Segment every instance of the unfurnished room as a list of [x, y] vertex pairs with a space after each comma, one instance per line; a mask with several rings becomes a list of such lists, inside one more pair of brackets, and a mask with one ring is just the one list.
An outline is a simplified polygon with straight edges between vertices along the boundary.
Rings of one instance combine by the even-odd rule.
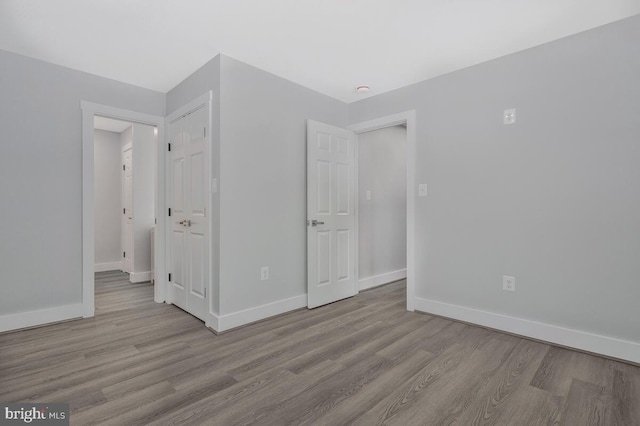
[[640, 0], [473, 1], [469, 0], [0, 0], [0, 291], [0, 424], [14, 425], [452, 425], [585, 425], [640, 426]]

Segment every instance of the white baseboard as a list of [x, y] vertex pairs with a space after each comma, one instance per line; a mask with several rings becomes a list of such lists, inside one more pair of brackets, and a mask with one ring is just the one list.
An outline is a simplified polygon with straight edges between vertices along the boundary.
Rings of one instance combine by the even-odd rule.
[[61, 321], [83, 317], [83, 306], [81, 302], [80, 304], [69, 305], [32, 311], [0, 316], [0, 332], [15, 330], [47, 324]]
[[359, 280], [359, 291], [362, 291], [398, 280], [407, 278], [407, 269], [403, 269], [365, 278]]
[[633, 362], [640, 363], [640, 343], [615, 338], [524, 319], [431, 300], [415, 297], [415, 310], [438, 315], [471, 323], [527, 337], [560, 345]]
[[307, 294], [297, 296], [248, 309], [224, 315], [217, 315], [209, 314], [210, 322], [209, 326], [216, 332], [220, 332], [232, 329], [264, 319], [298, 309], [302, 308], [307, 306]]
[[219, 319], [220, 317], [216, 314], [209, 312], [206, 319], [205, 324], [208, 328], [212, 329], [216, 333], [220, 331], [219, 328]]
[[151, 271], [148, 271], [144, 272], [133, 272], [129, 274], [129, 278], [131, 283], [137, 283], [151, 281]]
[[94, 268], [94, 272], [101, 272], [117, 270], [122, 270], [123, 266], [123, 262], [121, 261], [117, 261], [119, 262], [111, 262], [95, 264]]

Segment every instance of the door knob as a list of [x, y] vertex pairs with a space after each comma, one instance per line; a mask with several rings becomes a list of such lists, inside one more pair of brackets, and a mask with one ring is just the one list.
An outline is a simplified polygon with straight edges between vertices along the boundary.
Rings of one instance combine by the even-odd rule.
[[323, 222], [316, 220], [312, 220], [311, 222], [311, 226], [324, 225], [324, 222]]

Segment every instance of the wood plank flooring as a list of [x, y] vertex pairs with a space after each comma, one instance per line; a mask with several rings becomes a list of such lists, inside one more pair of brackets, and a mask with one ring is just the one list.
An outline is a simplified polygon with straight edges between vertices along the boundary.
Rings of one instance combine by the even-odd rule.
[[397, 282], [315, 310], [300, 310], [217, 336], [206, 329], [201, 322], [175, 307], [154, 303], [151, 284], [130, 284], [121, 272], [96, 274], [96, 317], [0, 335], [0, 402], [68, 402], [71, 406], [71, 424], [156, 425], [182, 424], [193, 425], [422, 425], [640, 425], [640, 368], [630, 365], [548, 345], [438, 317], [405, 311], [405, 282]]

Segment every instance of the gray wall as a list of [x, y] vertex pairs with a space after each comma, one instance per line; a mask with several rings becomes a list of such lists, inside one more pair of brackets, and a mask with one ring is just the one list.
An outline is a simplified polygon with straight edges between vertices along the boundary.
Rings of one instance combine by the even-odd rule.
[[0, 195], [4, 207], [0, 212], [0, 269], [3, 283], [11, 287], [11, 291], [5, 291], [0, 299], [0, 315], [22, 312], [72, 304], [81, 303], [82, 277], [81, 229], [82, 221], [81, 192], [81, 120], [80, 101], [84, 100], [151, 114], [163, 115], [165, 111], [165, 94], [159, 93], [43, 62], [0, 50], [0, 127], [3, 131], [0, 158]]
[[200, 96], [210, 89], [214, 92], [214, 100], [219, 99], [220, 85], [220, 55], [217, 55], [193, 73], [187, 78], [166, 94], [166, 115], [168, 115], [184, 105]]
[[[359, 238], [359, 280], [370, 277], [401, 270], [406, 268], [406, 216], [407, 212], [406, 185], [406, 128], [401, 125], [358, 134]], [[371, 191], [371, 200], [366, 199], [366, 191]]]
[[133, 166], [133, 224], [134, 258], [133, 273], [151, 272], [151, 230], [154, 225], [155, 217], [155, 165], [154, 150], [156, 143], [155, 127], [134, 122], [132, 126]]
[[[420, 297], [640, 342], [640, 285], [640, 61], [640, 15], [619, 22], [349, 105], [351, 123], [415, 108], [417, 117], [416, 183], [429, 183], [429, 197], [416, 199], [416, 294]], [[517, 124], [508, 126], [502, 125], [502, 110], [517, 107]], [[501, 276], [516, 276], [516, 293], [501, 291]]]
[[122, 158], [119, 133], [102, 130], [94, 130], [94, 204], [95, 214], [94, 218], [95, 236], [95, 264], [122, 262], [121, 238], [122, 202], [121, 194], [122, 190], [121, 169]]
[[[226, 314], [280, 300], [306, 294], [306, 119], [312, 119], [336, 125], [346, 125], [347, 106], [343, 103], [223, 55], [221, 61], [221, 220], [221, 314]], [[270, 280], [260, 281], [260, 266], [270, 266]]]

